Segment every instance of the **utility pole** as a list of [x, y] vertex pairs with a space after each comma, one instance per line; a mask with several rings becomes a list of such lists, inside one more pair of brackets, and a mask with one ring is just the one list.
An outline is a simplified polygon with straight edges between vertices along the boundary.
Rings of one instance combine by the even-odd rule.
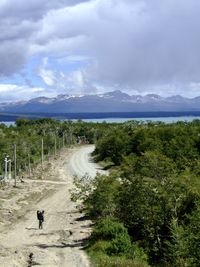
[[42, 170], [43, 168], [44, 154], [44, 144], [43, 139], [42, 137], [41, 148], [41, 160]]
[[60, 139], [58, 137], [58, 151], [60, 148]]
[[57, 144], [56, 140], [56, 136], [55, 135], [54, 146], [54, 154], [56, 157]]
[[30, 153], [28, 153], [28, 163], [29, 175], [29, 179], [31, 176], [31, 168], [30, 157]]
[[73, 140], [72, 129], [70, 127], [70, 143], [72, 146]]
[[7, 177], [7, 161], [8, 163], [7, 159], [7, 155], [6, 154], [4, 161], [4, 179], [8, 178]]
[[61, 140], [59, 138], [58, 143], [59, 155], [61, 154]]
[[50, 153], [51, 155], [50, 151], [50, 147], [48, 147], [48, 162], [50, 159]]
[[69, 133], [68, 137], [69, 135], [69, 145], [73, 144], [72, 143], [72, 131], [70, 127], [69, 130], [68, 135]]
[[16, 164], [17, 160], [16, 153], [16, 144], [14, 144], [14, 186], [16, 187], [17, 182], [16, 184], [17, 172], [17, 168]]
[[62, 135], [63, 139], [63, 149], [65, 146], [65, 135], [63, 131], [63, 137]]
[[8, 166], [8, 179], [11, 179], [11, 160], [10, 158], [7, 162], [9, 163]]

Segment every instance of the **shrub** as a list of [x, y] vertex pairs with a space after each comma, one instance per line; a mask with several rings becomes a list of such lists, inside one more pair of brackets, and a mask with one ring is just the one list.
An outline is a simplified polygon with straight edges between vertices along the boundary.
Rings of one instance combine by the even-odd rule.
[[131, 241], [129, 235], [124, 233], [119, 235], [111, 241], [110, 245], [106, 250], [107, 254], [110, 255], [121, 255], [129, 253], [131, 249]]
[[100, 240], [96, 242], [94, 243], [96, 244], [92, 245], [92, 247], [88, 250], [91, 251], [99, 253], [103, 253], [106, 254], [107, 252], [107, 250], [110, 246], [110, 242], [108, 241]]
[[111, 240], [116, 238], [121, 235], [124, 235], [129, 236], [127, 230], [124, 226], [124, 225], [114, 220], [116, 219], [113, 218], [108, 218], [101, 220], [95, 227], [91, 237], [91, 240], [94, 242], [98, 240]]
[[136, 243], [132, 243], [131, 249], [129, 254], [129, 258], [134, 259], [140, 260], [144, 262], [147, 262], [148, 261], [148, 257], [147, 255], [142, 248], [139, 247]]

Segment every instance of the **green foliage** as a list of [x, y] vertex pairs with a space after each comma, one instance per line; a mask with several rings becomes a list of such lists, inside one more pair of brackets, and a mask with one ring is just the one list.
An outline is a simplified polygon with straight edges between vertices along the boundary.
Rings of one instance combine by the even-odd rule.
[[112, 256], [110, 257], [123, 256], [124, 258], [124, 262], [132, 262], [132, 264], [139, 262], [143, 264], [147, 261], [147, 256], [142, 249], [137, 246], [136, 244], [132, 244], [130, 237], [127, 230], [124, 225], [118, 222], [112, 218], [107, 218], [98, 222], [94, 229], [88, 246], [88, 250], [90, 253], [94, 253], [98, 254]]
[[130, 236], [127, 234], [120, 234], [110, 242], [110, 247], [108, 247], [106, 251], [108, 255], [123, 255], [129, 253], [130, 253], [131, 247], [131, 243]]
[[91, 245], [90, 245], [88, 251], [91, 251], [97, 253], [107, 254], [107, 250], [108, 250], [110, 246], [110, 242], [105, 240], [101, 240], [101, 239], [96, 241], [90, 244], [93, 244]]
[[94, 230], [91, 237], [92, 242], [99, 240], [111, 240], [116, 238], [119, 236], [127, 236], [127, 238], [129, 238], [127, 230], [123, 225], [112, 218], [109, 218], [109, 217], [99, 221], [94, 229]]
[[[199, 266], [200, 258], [200, 245], [199, 247], [200, 241], [200, 206], [200, 202], [199, 201], [195, 204], [196, 208], [188, 217], [187, 225], [184, 225], [184, 229], [183, 230], [181, 244], [182, 246], [179, 246], [178, 251], [181, 251], [183, 257], [187, 259], [188, 263], [188, 266], [195, 267]], [[182, 249], [183, 244], [184, 244], [184, 249]]]
[[144, 264], [146, 262], [148, 262], [148, 257], [147, 255], [142, 248], [135, 243], [132, 243], [131, 248], [129, 253], [129, 257], [133, 259], [136, 259], [140, 261]]
[[171, 242], [168, 243], [169, 253], [168, 255], [169, 259], [168, 259], [174, 267], [185, 266], [185, 267], [192, 266], [188, 257], [186, 257], [187, 251], [187, 247], [185, 237], [185, 232], [183, 227], [177, 223], [177, 219], [173, 218], [171, 224], [171, 233], [172, 237]]
[[113, 216], [115, 215], [116, 207], [116, 199], [119, 192], [120, 182], [119, 180], [115, 179], [112, 178], [114, 177], [101, 176], [97, 176], [93, 183], [93, 188], [92, 192], [88, 195], [84, 202], [85, 208], [88, 213], [92, 218], [96, 218], [100, 217], [104, 218], [108, 216]]
[[75, 187], [70, 191], [71, 195], [71, 200], [74, 201], [80, 200], [82, 201], [86, 201], [89, 195], [93, 192], [94, 186], [94, 182], [89, 175], [85, 175], [81, 177], [77, 176], [74, 176], [73, 182], [74, 182]]
[[150, 266], [146, 262], [139, 259], [130, 259], [125, 257], [119, 256], [109, 256], [103, 253], [94, 251], [89, 251], [89, 254], [93, 262], [95, 267], [146, 267]]
[[125, 152], [125, 149], [127, 145], [127, 138], [125, 133], [122, 133], [118, 131], [110, 133], [108, 136], [103, 137], [97, 142], [96, 147], [96, 152], [98, 155], [98, 160], [102, 160], [107, 158], [111, 159], [111, 160], [115, 165], [119, 165], [121, 163], [122, 157]]
[[41, 160], [41, 143], [43, 138], [44, 150], [44, 158], [50, 155], [54, 155], [55, 149], [57, 151], [63, 147], [63, 143], [66, 146], [73, 144], [75, 144], [78, 139], [78, 136], [83, 136], [87, 142], [92, 143], [102, 136], [105, 129], [109, 129], [109, 125], [102, 125], [87, 123], [80, 121], [79, 122], [65, 121], [64, 122], [47, 118], [43, 118], [34, 120], [28, 119], [18, 119], [15, 126], [8, 127], [3, 124], [0, 124], [0, 176], [3, 172], [3, 164], [4, 158], [7, 153], [13, 162], [13, 147], [15, 143], [17, 147], [17, 172], [19, 176], [22, 171], [27, 171], [30, 164], [31, 164], [31, 168], [38, 164]]
[[[181, 266], [194, 267], [199, 266], [200, 258], [200, 251], [199, 247], [200, 239], [200, 158], [200, 121], [195, 120], [191, 123], [184, 123], [169, 124], [153, 123], [145, 124], [130, 122], [119, 125], [112, 125], [105, 129], [103, 135], [99, 135], [94, 155], [97, 160], [108, 162], [112, 160], [112, 170], [108, 176], [99, 176], [94, 180], [92, 189], [84, 200], [85, 208], [94, 221], [103, 220], [108, 216], [113, 216], [129, 231], [125, 234], [120, 234], [115, 237], [107, 234], [111, 231], [106, 224], [101, 228], [102, 232], [97, 235], [93, 244], [95, 253], [101, 252], [100, 259], [107, 255], [104, 262], [109, 262], [112, 267], [113, 254], [130, 260], [131, 255], [136, 255], [145, 262], [148, 254], [149, 263], [156, 266]], [[95, 229], [92, 238], [96, 235]], [[99, 240], [100, 236], [104, 238]]]

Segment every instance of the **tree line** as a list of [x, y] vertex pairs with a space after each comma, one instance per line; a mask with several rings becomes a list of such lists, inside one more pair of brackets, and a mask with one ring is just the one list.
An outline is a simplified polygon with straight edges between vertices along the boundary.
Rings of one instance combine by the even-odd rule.
[[51, 155], [55, 155], [62, 147], [77, 143], [78, 139], [84, 137], [84, 140], [87, 140], [87, 143], [93, 143], [103, 132], [103, 130], [106, 126], [79, 121], [75, 122], [71, 121], [63, 121], [46, 118], [33, 120], [29, 119], [17, 119], [15, 125], [7, 126], [4, 124], [0, 124], [0, 176], [4, 176], [4, 160], [7, 155], [12, 162], [12, 174], [14, 170], [14, 145], [16, 145], [17, 166], [17, 176], [31, 168], [33, 168], [39, 163], [41, 163], [43, 152], [44, 159]]
[[92, 181], [87, 177], [74, 180], [78, 188], [72, 197], [82, 196], [84, 209], [95, 222], [95, 226], [90, 240], [88, 244], [88, 250], [92, 256], [97, 257], [99, 266], [199, 266], [200, 258], [200, 165], [200, 121], [196, 120], [192, 122], [180, 122], [173, 124], [165, 124], [160, 122], [152, 123], [146, 123], [128, 122], [120, 125], [114, 124], [106, 128], [104, 132], [96, 141], [96, 148], [94, 152], [94, 157], [96, 161], [101, 163], [104, 168], [111, 170], [109, 175], [98, 176]]

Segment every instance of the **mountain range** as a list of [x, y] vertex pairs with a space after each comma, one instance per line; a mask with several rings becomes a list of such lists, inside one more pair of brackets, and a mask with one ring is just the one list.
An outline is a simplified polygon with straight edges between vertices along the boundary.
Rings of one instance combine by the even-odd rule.
[[0, 103], [0, 112], [25, 113], [91, 113], [116, 112], [150, 112], [165, 111], [169, 112], [196, 111], [200, 111], [200, 97], [190, 98], [186, 98], [179, 95], [168, 97], [162, 97], [156, 94], [148, 94], [144, 96], [140, 95], [130, 95], [119, 90], [101, 94], [87, 95], [74, 96], [68, 95], [59, 95], [56, 97], [51, 98], [45, 97], [40, 97], [32, 99], [27, 101], [9, 102]]

